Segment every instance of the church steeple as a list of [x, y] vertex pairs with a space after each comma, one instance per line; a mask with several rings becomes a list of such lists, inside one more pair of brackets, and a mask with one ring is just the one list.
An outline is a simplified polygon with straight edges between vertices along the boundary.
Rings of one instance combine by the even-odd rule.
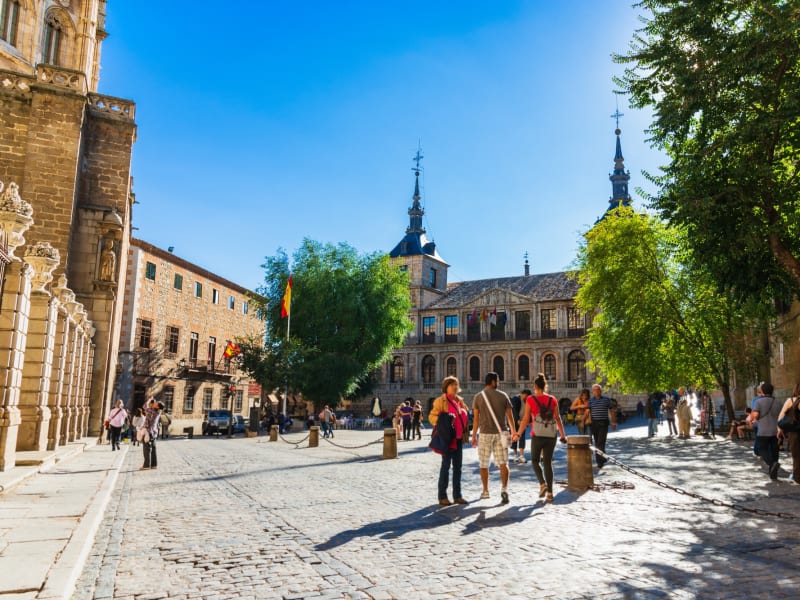
[[412, 204], [408, 211], [409, 217], [409, 226], [406, 231], [406, 233], [425, 233], [425, 230], [422, 225], [422, 221], [424, 214], [424, 210], [422, 207], [420, 202], [421, 198], [419, 187], [419, 177], [420, 173], [419, 168], [419, 161], [422, 157], [420, 156], [418, 150], [417, 155], [417, 167], [415, 170], [415, 189]]
[[616, 150], [614, 160], [614, 172], [608, 177], [612, 184], [612, 197], [610, 198], [608, 210], [612, 210], [620, 206], [630, 206], [631, 202], [631, 198], [628, 192], [628, 183], [630, 179], [630, 173], [625, 170], [624, 159], [621, 148], [621, 142], [620, 137], [621, 131], [618, 127], [615, 131], [616, 139]]

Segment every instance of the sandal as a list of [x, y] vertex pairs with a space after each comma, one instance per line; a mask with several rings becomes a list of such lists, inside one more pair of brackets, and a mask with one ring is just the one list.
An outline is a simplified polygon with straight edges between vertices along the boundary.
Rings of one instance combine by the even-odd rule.
[[540, 498], [544, 497], [547, 492], [547, 484], [543, 482], [540, 486], [539, 496]]
[[548, 502], [553, 502], [553, 496], [552, 492], [548, 492], [546, 495], [546, 497], [545, 501]]

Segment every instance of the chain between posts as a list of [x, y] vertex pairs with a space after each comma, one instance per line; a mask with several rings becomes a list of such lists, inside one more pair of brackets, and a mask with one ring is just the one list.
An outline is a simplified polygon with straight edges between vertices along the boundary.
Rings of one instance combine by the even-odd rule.
[[339, 448], [352, 450], [353, 449], [359, 449], [367, 447], [374, 444], [383, 443], [384, 437], [382, 434], [381, 437], [374, 441], [369, 442], [361, 445], [355, 446], [346, 446], [332, 441], [328, 438], [323, 437], [322, 439], [332, 445]]
[[800, 516], [789, 513], [768, 511], [756, 508], [749, 507], [734, 503], [724, 501], [717, 498], [710, 498], [674, 485], [668, 484], [634, 469], [620, 462], [620, 461], [590, 445], [591, 450], [628, 472], [660, 487], [674, 492], [686, 496], [717, 506], [729, 508], [735, 510], [763, 516], [775, 517], [794, 520], [800, 518]]
[[287, 439], [283, 436], [284, 435], [279, 433], [277, 437], [280, 437], [282, 441], [286, 442], [287, 444], [294, 445], [296, 449], [297, 448], [298, 448], [300, 444], [301, 444], [310, 438], [310, 433], [303, 438], [303, 439], [296, 442]]

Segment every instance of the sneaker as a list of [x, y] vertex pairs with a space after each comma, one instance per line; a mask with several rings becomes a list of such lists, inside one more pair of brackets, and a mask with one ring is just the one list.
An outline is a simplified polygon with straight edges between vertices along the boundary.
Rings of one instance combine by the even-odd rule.
[[509, 503], [509, 497], [507, 491], [501, 491], [501, 504], [505, 504]]
[[770, 466], [769, 470], [769, 474], [771, 479], [776, 480], [778, 479], [778, 471], [780, 466], [779, 462], [776, 461]]
[[553, 502], [553, 496], [552, 492], [548, 492], [546, 495], [545, 502]]
[[484, 490], [481, 494], [480, 497], [480, 499], [489, 499], [490, 497], [489, 491], [488, 490]]

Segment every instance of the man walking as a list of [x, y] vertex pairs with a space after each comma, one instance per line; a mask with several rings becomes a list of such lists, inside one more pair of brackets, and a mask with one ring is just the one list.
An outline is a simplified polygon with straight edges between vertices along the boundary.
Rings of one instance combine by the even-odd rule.
[[144, 431], [143, 444], [143, 453], [144, 463], [140, 470], [156, 469], [158, 465], [157, 463], [156, 440], [158, 436], [159, 416], [164, 407], [163, 403], [151, 399], [145, 411], [145, 418], [143, 427]]
[[321, 426], [323, 430], [323, 437], [325, 438], [329, 437], [334, 438], [333, 429], [333, 425], [335, 418], [334, 414], [326, 403], [323, 408], [323, 409], [319, 416]]
[[751, 412], [751, 420], [758, 425], [757, 433], [759, 454], [768, 467], [770, 478], [774, 480], [778, 479], [779, 461], [779, 456], [777, 432], [778, 432], [777, 421], [783, 405], [773, 397], [773, 385], [769, 383], [762, 383], [761, 388], [762, 395], [756, 402], [754, 408]]
[[478, 449], [480, 476], [483, 489], [480, 499], [486, 499], [490, 497], [488, 487], [489, 463], [493, 455], [495, 464], [499, 467], [501, 476], [501, 500], [504, 505], [509, 502], [507, 488], [509, 476], [508, 461], [508, 447], [503, 444], [503, 433], [506, 429], [506, 422], [511, 429], [514, 425], [511, 402], [507, 394], [497, 389], [499, 380], [497, 373], [489, 372], [485, 378], [485, 387], [483, 391], [475, 395], [473, 401], [473, 420], [472, 445], [476, 446], [478, 430], [480, 430], [480, 441], [477, 445]]
[[[616, 430], [616, 413], [613, 409], [610, 398], [602, 394], [602, 388], [598, 383], [592, 386], [592, 396], [589, 400], [589, 408], [592, 420], [590, 425], [592, 438], [596, 449], [604, 453], [609, 425], [611, 425], [612, 430]], [[608, 460], [596, 452], [596, 464], [600, 470]]]
[[655, 404], [655, 399], [656, 393], [648, 395], [646, 403], [644, 406], [645, 415], [648, 421], [648, 437], [652, 437], [656, 436], [657, 430], [657, 420]]
[[[530, 389], [524, 389], [519, 394], [511, 398], [512, 409], [512, 413], [514, 420], [514, 426], [511, 431], [516, 431], [522, 418], [523, 412], [523, 408], [526, 403], [527, 399], [531, 394]], [[525, 432], [524, 430], [518, 440], [512, 442], [511, 447], [515, 455], [515, 462], [518, 464], [523, 464], [527, 462], [525, 455]]]
[[410, 441], [412, 434], [413, 407], [411, 405], [412, 398], [407, 398], [400, 408], [400, 414], [402, 421], [403, 440]]

